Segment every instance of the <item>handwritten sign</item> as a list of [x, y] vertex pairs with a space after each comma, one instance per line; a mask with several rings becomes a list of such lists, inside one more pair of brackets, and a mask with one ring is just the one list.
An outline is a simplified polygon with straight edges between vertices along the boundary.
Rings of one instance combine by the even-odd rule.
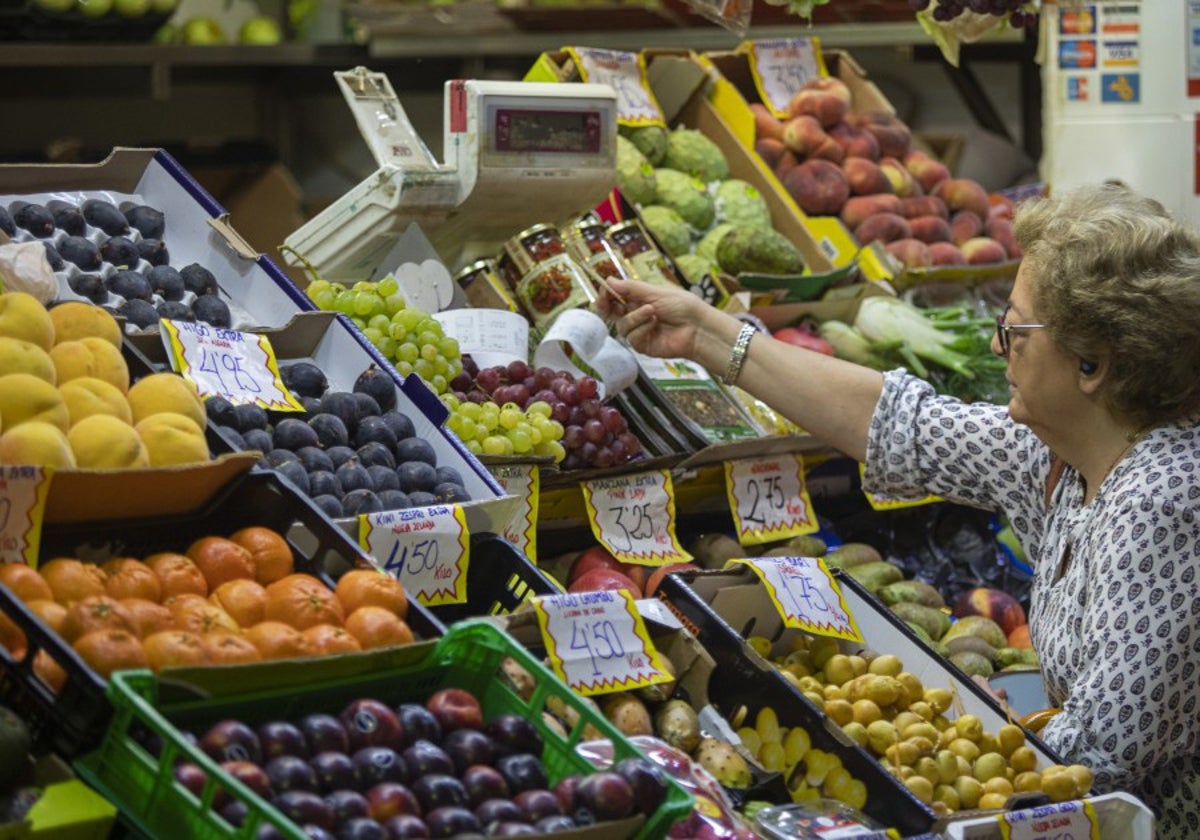
[[1091, 802], [1085, 800], [1055, 803], [1044, 806], [999, 814], [997, 819], [1003, 840], [1101, 840], [1099, 824]]
[[726, 490], [741, 544], [761, 544], [819, 530], [819, 523], [805, 484], [802, 459], [793, 453], [778, 456], [725, 462]]
[[675, 533], [675, 508], [672, 482], [669, 472], [662, 470], [580, 482], [591, 528], [598, 541], [620, 561], [647, 566], [658, 566], [674, 562], [688, 562], [692, 557], [681, 546]]
[[375, 559], [379, 566], [401, 582], [410, 595], [426, 606], [464, 603], [467, 599], [466, 576], [469, 560], [469, 534], [464, 511], [460, 505], [442, 505], [359, 515], [359, 545]]
[[44, 510], [53, 474], [52, 468], [44, 466], [22, 465], [0, 465], [0, 563], [21, 563], [36, 568], [38, 563], [40, 540]]
[[200, 322], [174, 321], [163, 319], [162, 337], [175, 370], [194, 383], [202, 397], [217, 395], [224, 397], [234, 404], [254, 404], [267, 409], [282, 411], [304, 411], [304, 407], [283, 384], [275, 355], [268, 338], [264, 335], [219, 328]]
[[536, 564], [536, 543], [539, 499], [540, 473], [536, 464], [515, 464], [511, 465], [495, 465], [488, 467], [506, 495], [513, 495], [521, 501], [513, 520], [504, 526], [501, 536], [516, 547]]
[[639, 53], [580, 47], [570, 47], [565, 50], [573, 59], [584, 82], [610, 85], [616, 93], [618, 120], [621, 124], [630, 126], [665, 125], [665, 120], [659, 104], [651, 91], [646, 74], [645, 58]]
[[[887, 511], [913, 507], [945, 501], [942, 497], [932, 494], [916, 499], [905, 499], [868, 492], [864, 490], [863, 493], [872, 509], [880, 511]], [[865, 465], [860, 462], [858, 466], [860, 481], [865, 477]]]
[[748, 565], [762, 581], [785, 626], [801, 629], [811, 633], [854, 641], [863, 641], [861, 634], [837, 585], [821, 558], [796, 557], [755, 558], [729, 561]]
[[750, 45], [748, 53], [751, 73], [763, 104], [779, 118], [788, 117], [788, 105], [793, 96], [810, 80], [822, 74], [823, 66], [819, 51], [819, 45], [809, 38], [780, 38], [754, 41]]
[[573, 690], [585, 695], [617, 692], [672, 680], [668, 664], [654, 646], [631, 594], [624, 590], [580, 593], [537, 597], [533, 602], [551, 667]]

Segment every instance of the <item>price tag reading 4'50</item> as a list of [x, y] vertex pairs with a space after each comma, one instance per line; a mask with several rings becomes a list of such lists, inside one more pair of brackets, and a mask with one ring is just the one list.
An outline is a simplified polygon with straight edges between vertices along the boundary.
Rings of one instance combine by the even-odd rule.
[[1099, 823], [1091, 802], [1085, 800], [1055, 803], [1044, 806], [1000, 814], [997, 819], [1003, 840], [1100, 840]]
[[580, 47], [566, 48], [578, 67], [583, 81], [598, 84], [608, 84], [616, 92], [619, 123], [625, 125], [665, 125], [663, 113], [649, 86], [646, 74], [645, 59], [639, 53]]
[[731, 510], [734, 514], [739, 534], [741, 544], [759, 544], [818, 531], [819, 525], [804, 480], [802, 459], [792, 453], [773, 457], [729, 461], [725, 463], [726, 488]]
[[747, 564], [762, 581], [786, 626], [801, 629], [811, 633], [860, 642], [863, 638], [836, 583], [820, 558], [796, 557], [764, 557], [751, 560], [734, 560], [730, 562]]
[[597, 539], [618, 561], [655, 567], [674, 562], [688, 562], [692, 557], [681, 546], [676, 536], [673, 487], [669, 473], [664, 470], [580, 482], [592, 531]]
[[622, 590], [590, 592], [538, 597], [533, 602], [552, 669], [574, 690], [586, 695], [621, 691], [668, 681], [672, 678], [669, 665], [655, 648], [630, 592]]
[[823, 70], [823, 63], [815, 39], [797, 38], [782, 38], [753, 41], [749, 54], [751, 72], [763, 104], [779, 118], [789, 116], [789, 103], [798, 91], [809, 81], [820, 76]]
[[387, 573], [398, 579], [409, 593], [423, 605], [430, 606], [464, 603], [467, 599], [466, 576], [469, 559], [469, 534], [463, 509], [458, 505], [443, 505], [359, 515], [359, 543]]
[[50, 467], [26, 465], [1, 465], [0, 470], [0, 563], [21, 563], [37, 568], [44, 509], [54, 471]]
[[235, 404], [254, 404], [267, 409], [283, 411], [303, 411], [304, 407], [283, 383], [273, 349], [268, 338], [263, 335], [218, 328], [204, 323], [164, 320], [162, 324], [162, 336], [175, 370], [194, 383], [202, 397], [220, 395]]

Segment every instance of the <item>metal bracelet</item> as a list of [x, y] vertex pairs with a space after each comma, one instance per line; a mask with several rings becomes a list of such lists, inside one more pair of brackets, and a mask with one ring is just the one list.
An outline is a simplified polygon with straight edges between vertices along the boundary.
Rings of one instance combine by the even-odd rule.
[[722, 380], [725, 385], [732, 386], [736, 382], [745, 360], [750, 342], [757, 331], [753, 325], [747, 323], [742, 326], [735, 340], [726, 372]]

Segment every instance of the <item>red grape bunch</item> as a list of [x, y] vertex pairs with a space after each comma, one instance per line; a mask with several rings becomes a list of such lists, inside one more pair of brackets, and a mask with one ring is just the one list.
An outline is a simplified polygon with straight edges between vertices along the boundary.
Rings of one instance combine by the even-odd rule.
[[[1037, 23], [1037, 13], [1027, 0], [932, 0], [934, 7], [931, 14], [935, 21], [947, 22], [958, 17], [967, 10], [980, 14], [989, 14], [1000, 17], [1007, 17], [1009, 24], [1014, 28], [1032, 28]], [[923, 11], [930, 6], [931, 0], [908, 0], [910, 8], [914, 11]]]

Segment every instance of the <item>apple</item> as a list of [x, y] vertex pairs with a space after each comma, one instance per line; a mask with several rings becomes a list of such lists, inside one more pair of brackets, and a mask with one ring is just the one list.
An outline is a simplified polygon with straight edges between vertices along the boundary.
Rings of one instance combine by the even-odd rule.
[[479, 821], [486, 827], [499, 823], [525, 820], [524, 811], [510, 799], [497, 797], [484, 800], [476, 805], [474, 812]]
[[422, 705], [415, 703], [403, 703], [396, 707], [396, 713], [403, 730], [404, 745], [408, 746], [418, 740], [427, 740], [437, 744], [442, 738], [441, 726], [431, 712]]
[[538, 755], [542, 754], [544, 743], [541, 734], [533, 723], [522, 716], [512, 713], [504, 713], [490, 719], [484, 728], [484, 733], [491, 738], [497, 755], [504, 755], [516, 752], [526, 752]]
[[108, 14], [113, 8], [113, 0], [77, 0], [77, 7], [82, 14], [87, 17], [102, 17]]
[[271, 17], [261, 15], [248, 18], [239, 29], [237, 42], [243, 45], [266, 46], [278, 44], [282, 39], [282, 34], [278, 23]]
[[[183, 44], [196, 46], [219, 45], [225, 43], [225, 35], [219, 23], [210, 17], [194, 17], [187, 20], [183, 25], [181, 32], [181, 39]], [[93, 2], [93, 0], [80, 0], [80, 2]]]
[[333, 812], [329, 804], [320, 796], [309, 791], [299, 790], [288, 790], [274, 796], [271, 802], [283, 815], [300, 825], [311, 824], [330, 831], [334, 824]]
[[834, 350], [829, 343], [816, 334], [815, 329], [806, 323], [804, 323], [797, 327], [784, 327], [777, 330], [772, 334], [775, 339], [800, 347], [827, 355], [834, 355]]
[[454, 763], [455, 773], [460, 775], [471, 765], [491, 765], [496, 757], [496, 750], [491, 738], [479, 730], [473, 729], [458, 729], [449, 733], [444, 739], [441, 745], [444, 751]]
[[[476, 807], [489, 800], [507, 800], [510, 795], [510, 791], [504, 777], [493, 767], [485, 765], [474, 765], [469, 767], [461, 774], [460, 779], [467, 791], [470, 805]], [[481, 818], [486, 823], [494, 820]]]
[[359, 785], [358, 770], [352, 759], [344, 753], [328, 751], [317, 754], [308, 761], [316, 776], [320, 791], [327, 794], [337, 790], [348, 789], [357, 789]]
[[397, 749], [401, 748], [403, 734], [399, 720], [395, 712], [387, 705], [375, 699], [364, 698], [353, 701], [344, 708], [339, 717], [348, 735], [351, 750], [357, 750], [367, 746], [381, 746]]
[[364, 788], [369, 788], [381, 782], [387, 781], [406, 782], [409, 774], [407, 763], [392, 749], [385, 747], [366, 747], [355, 752], [352, 757], [352, 762], [358, 776], [359, 782]]
[[453, 806], [465, 806], [470, 802], [466, 788], [458, 779], [451, 775], [434, 773], [423, 776], [414, 782], [411, 789], [415, 795], [427, 820], [429, 812], [442, 807]]
[[395, 782], [382, 782], [370, 788], [366, 793], [365, 798], [369, 808], [369, 816], [381, 822], [393, 816], [404, 814], [421, 815], [421, 807], [415, 794], [405, 785]]
[[536, 822], [545, 817], [562, 814], [562, 809], [557, 797], [552, 791], [544, 789], [529, 789], [518, 793], [513, 799], [514, 803], [523, 811], [528, 822]]
[[216, 761], [248, 761], [261, 764], [262, 758], [261, 744], [255, 731], [242, 722], [233, 720], [223, 720], [213, 725], [200, 740], [199, 745], [202, 750]]
[[464, 807], [452, 805], [448, 806], [438, 807], [424, 816], [432, 838], [448, 838], [460, 835], [476, 835], [483, 829], [479, 821], [472, 812]]
[[431, 837], [429, 830], [425, 823], [420, 817], [409, 814], [401, 814], [385, 820], [384, 826], [389, 832], [393, 840], [426, 840]]
[[517, 753], [500, 758], [497, 763], [497, 768], [507, 783], [511, 791], [515, 794], [525, 790], [548, 788], [548, 780], [540, 758], [528, 753]]
[[178, 0], [150, 0], [150, 11], [157, 15], [168, 15], [174, 12], [178, 5]]
[[611, 771], [600, 771], [586, 776], [580, 783], [576, 791], [575, 798], [580, 807], [587, 809], [597, 820], [602, 821], [621, 819], [630, 815], [633, 811], [633, 790], [628, 781], [620, 775]]
[[351, 819], [370, 816], [370, 809], [366, 797], [356, 791], [348, 789], [341, 789], [330, 792], [324, 797], [332, 812], [336, 823], [340, 824]]
[[331, 715], [322, 713], [313, 713], [302, 718], [298, 723], [298, 727], [303, 734], [311, 754], [315, 754], [328, 751], [345, 753], [349, 752], [349, 739], [345, 729], [337, 718]]
[[271, 721], [258, 726], [257, 733], [261, 746], [264, 759], [269, 759], [281, 755], [290, 755], [307, 758], [309, 754], [304, 735], [294, 724], [284, 721]]
[[463, 728], [478, 729], [482, 727], [482, 710], [478, 700], [468, 691], [458, 688], [445, 688], [434, 693], [426, 702], [426, 707], [438, 721], [444, 733]]
[[630, 785], [633, 792], [635, 811], [648, 815], [652, 814], [665, 799], [669, 791], [669, 783], [666, 775], [662, 769], [648, 759], [641, 756], [631, 756], [619, 761], [612, 767], [613, 771], [624, 778]]
[[454, 765], [453, 761], [442, 748], [432, 742], [421, 739], [415, 742], [405, 749], [401, 755], [404, 763], [410, 775], [414, 778], [433, 773], [449, 774], [454, 772]]
[[136, 18], [144, 16], [150, 9], [150, 0], [114, 0], [114, 9], [119, 16], [129, 18]]
[[304, 759], [291, 755], [279, 755], [267, 762], [264, 769], [274, 792], [281, 792], [291, 790], [301, 790], [315, 792], [319, 789], [319, 782], [316, 772]]

